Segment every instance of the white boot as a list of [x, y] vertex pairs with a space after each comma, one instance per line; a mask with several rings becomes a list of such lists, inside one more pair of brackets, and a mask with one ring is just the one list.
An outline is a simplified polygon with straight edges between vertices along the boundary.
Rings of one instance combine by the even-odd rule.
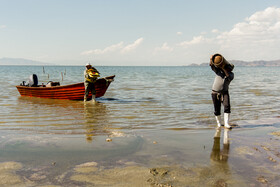
[[96, 101], [96, 96], [94, 95], [92, 95], [92, 102], [95, 103]]
[[219, 116], [215, 116], [215, 118], [217, 122], [217, 127], [221, 127], [221, 122], [220, 124], [221, 118], [220, 114]]
[[231, 129], [232, 128], [229, 124], [230, 113], [224, 113], [224, 124], [225, 128]]
[[224, 131], [223, 144], [229, 144], [229, 140], [228, 131], [230, 130], [226, 129]]
[[88, 101], [87, 100], [87, 96], [84, 96], [84, 102]]
[[221, 136], [221, 128], [216, 128], [216, 132], [215, 133], [214, 138], [220, 138]]

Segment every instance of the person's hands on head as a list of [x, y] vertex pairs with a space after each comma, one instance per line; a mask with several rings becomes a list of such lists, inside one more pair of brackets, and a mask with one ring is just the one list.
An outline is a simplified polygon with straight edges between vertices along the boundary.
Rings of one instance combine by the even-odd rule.
[[211, 55], [209, 65], [212, 66], [214, 65], [212, 60], [213, 56], [214, 55]]

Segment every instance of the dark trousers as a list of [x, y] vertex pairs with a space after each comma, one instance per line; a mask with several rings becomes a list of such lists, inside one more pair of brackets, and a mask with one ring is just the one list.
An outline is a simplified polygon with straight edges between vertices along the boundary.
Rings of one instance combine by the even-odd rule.
[[221, 93], [215, 92], [213, 90], [212, 95], [212, 99], [214, 106], [214, 115], [217, 116], [221, 115], [221, 103], [223, 103], [224, 109], [224, 113], [231, 113], [230, 99], [229, 92], [227, 91]]
[[90, 91], [92, 94], [92, 95], [96, 95], [95, 87], [95, 83], [92, 83], [87, 81], [84, 83], [85, 87], [85, 97], [88, 97]]

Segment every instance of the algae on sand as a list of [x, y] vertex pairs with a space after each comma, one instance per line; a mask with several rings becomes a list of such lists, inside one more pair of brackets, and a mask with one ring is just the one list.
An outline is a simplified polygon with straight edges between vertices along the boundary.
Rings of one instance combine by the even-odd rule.
[[146, 186], [148, 185], [147, 180], [146, 180], [149, 175], [149, 171], [147, 168], [135, 166], [127, 166], [129, 167], [121, 168], [117, 168], [102, 170], [100, 170], [93, 174], [74, 174], [71, 178], [72, 180], [80, 182], [85, 182], [93, 184], [99, 186], [117, 186], [115, 187], [122, 186], [131, 186], [132, 184], [135, 186]]
[[280, 136], [280, 131], [277, 132], [277, 131], [273, 132], [272, 131], [271, 135]]
[[16, 162], [4, 162], [0, 163], [0, 186], [21, 186], [25, 183], [24, 182], [21, 178], [21, 177], [15, 174], [16, 171], [22, 168], [22, 166], [20, 163]]
[[[198, 186], [209, 185], [207, 186], [216, 185], [243, 185], [242, 181], [233, 179], [229, 173], [219, 172], [217, 166], [204, 167], [186, 168], [179, 166], [167, 166], [152, 168], [146, 168], [148, 167], [134, 165], [134, 166], [117, 167], [108, 169], [104, 169], [104, 167], [100, 167], [97, 171], [95, 166], [91, 166], [94, 168], [93, 172], [80, 172], [75, 169], [75, 173], [69, 178], [72, 180], [78, 182], [87, 183], [91, 184], [95, 186], [117, 186], [127, 187], [132, 185], [137, 187], [148, 186]], [[89, 169], [90, 167], [78, 167], [81, 168], [85, 168]]]

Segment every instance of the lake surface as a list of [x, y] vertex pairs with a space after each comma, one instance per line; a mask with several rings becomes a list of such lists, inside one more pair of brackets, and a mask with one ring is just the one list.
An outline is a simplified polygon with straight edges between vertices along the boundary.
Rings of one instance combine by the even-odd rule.
[[[230, 86], [232, 113], [230, 122], [238, 127], [230, 131], [222, 130], [216, 133], [211, 96], [211, 89], [215, 74], [209, 67], [97, 67], [102, 77], [116, 75], [115, 80], [108, 89], [104, 97], [97, 98], [98, 104], [93, 104], [89, 102], [45, 99], [21, 97], [15, 86], [28, 79], [31, 74], [38, 74], [39, 84], [57, 80], [62, 85], [83, 82], [83, 75], [84, 67], [71, 66], [43, 67], [31, 66], [0, 66], [0, 171], [0, 177], [8, 178], [12, 176], [14, 183], [2, 183], [9, 185], [29, 186], [41, 184], [47, 185], [74, 186], [92, 185], [99, 186], [130, 186], [130, 179], [138, 175], [152, 175], [144, 179], [145, 183], [137, 182], [135, 186], [167, 184], [178, 186], [216, 185], [225, 183], [231, 186], [240, 186], [267, 184], [276, 184], [280, 180], [279, 175], [279, 137], [270, 135], [271, 132], [279, 131], [280, 117], [279, 101], [280, 97], [280, 67], [234, 67], [235, 78]], [[150, 171], [168, 166], [167, 176], [175, 178], [163, 181]], [[131, 168], [136, 173], [132, 176], [127, 176], [120, 181], [120, 176], [112, 177], [114, 173], [129, 172]], [[229, 136], [230, 146], [225, 146], [222, 141], [224, 136]], [[88, 163], [91, 171], [80, 170], [83, 163]], [[213, 159], [226, 155], [226, 159]], [[10, 171], [1, 168], [12, 167]], [[221, 133], [221, 139], [216, 135]], [[112, 141], [106, 142], [107, 137]], [[94, 181], [89, 179], [93, 177]]]

